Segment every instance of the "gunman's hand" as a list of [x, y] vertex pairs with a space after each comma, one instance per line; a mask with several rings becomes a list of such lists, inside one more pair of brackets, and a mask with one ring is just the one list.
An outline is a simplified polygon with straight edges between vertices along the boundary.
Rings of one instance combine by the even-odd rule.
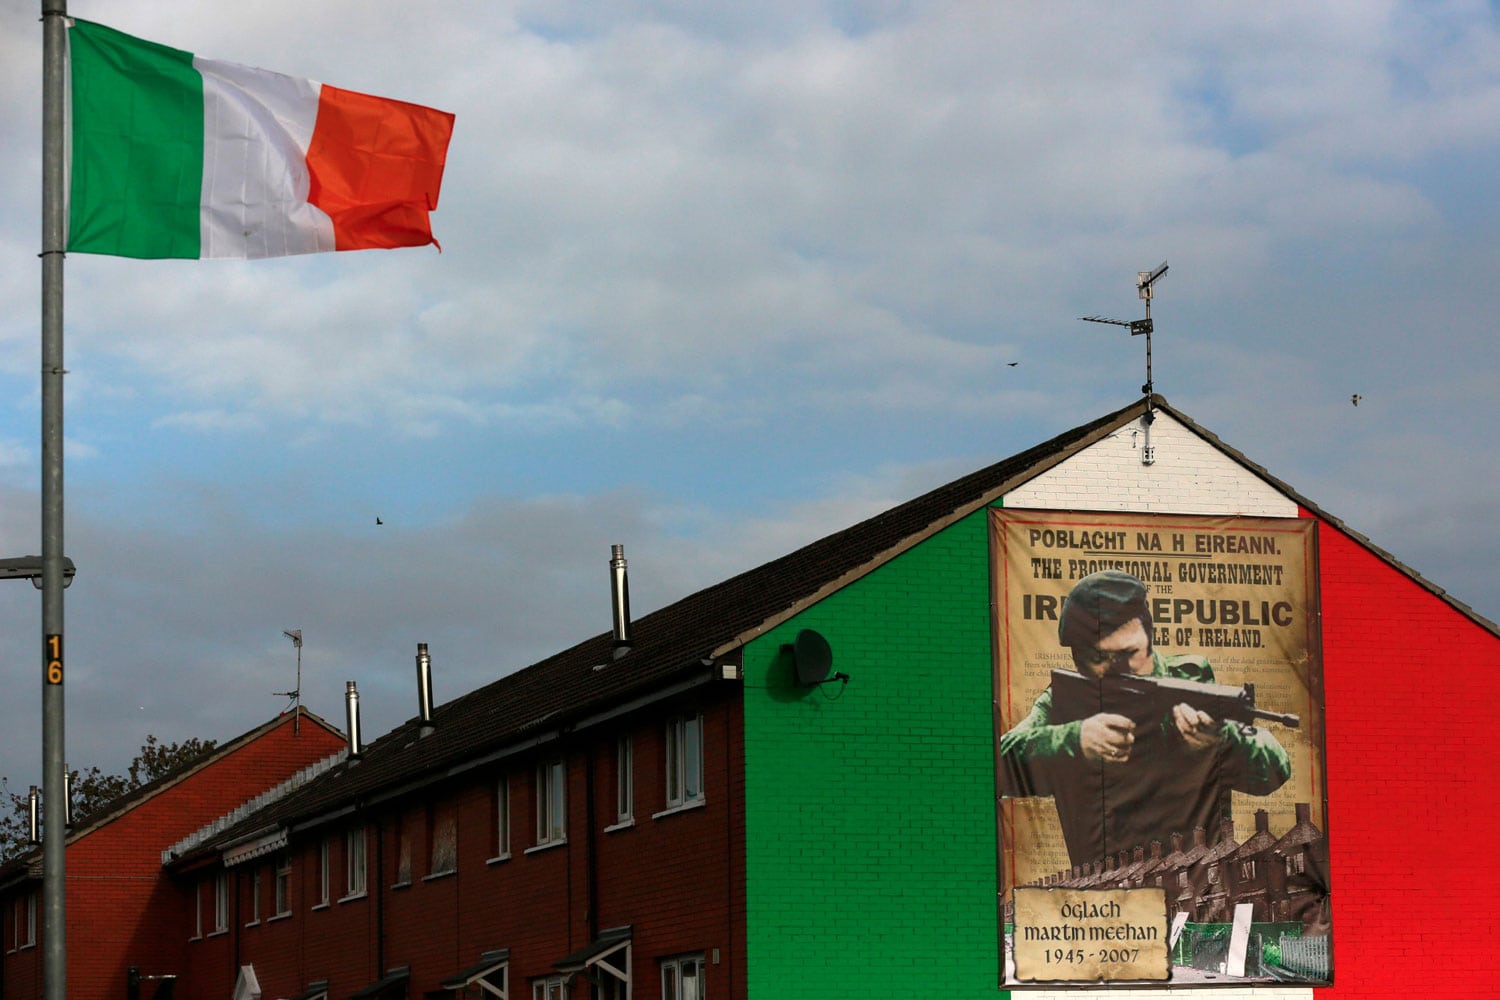
[[1208, 714], [1189, 705], [1181, 703], [1174, 706], [1172, 713], [1172, 719], [1176, 729], [1189, 751], [1195, 753], [1202, 753], [1216, 746], [1223, 738], [1223, 727]]
[[1128, 761], [1133, 746], [1135, 725], [1128, 717], [1107, 713], [1100, 713], [1083, 720], [1080, 727], [1080, 744], [1082, 755], [1086, 760], [1120, 763]]

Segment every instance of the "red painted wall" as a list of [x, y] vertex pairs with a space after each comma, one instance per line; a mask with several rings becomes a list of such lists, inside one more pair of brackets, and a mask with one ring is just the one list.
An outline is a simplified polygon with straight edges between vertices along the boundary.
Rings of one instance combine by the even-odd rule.
[[1500, 639], [1326, 522], [1319, 529], [1328, 741], [1329, 823], [1334, 930], [1334, 987], [1321, 993], [1336, 997], [1472, 998], [1499, 996], [1493, 950], [1500, 933], [1496, 910], [1500, 881], [1492, 847], [1500, 819], [1500, 802], [1491, 792], [1500, 785], [1500, 690]]

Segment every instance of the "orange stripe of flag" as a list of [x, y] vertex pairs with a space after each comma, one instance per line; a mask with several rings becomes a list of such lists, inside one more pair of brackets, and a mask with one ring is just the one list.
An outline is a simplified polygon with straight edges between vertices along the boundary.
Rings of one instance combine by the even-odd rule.
[[306, 155], [311, 179], [309, 200], [332, 218], [337, 250], [418, 246], [436, 242], [430, 231], [429, 212], [436, 207], [454, 116], [432, 108], [358, 93], [324, 84], [321, 91], [313, 135]]

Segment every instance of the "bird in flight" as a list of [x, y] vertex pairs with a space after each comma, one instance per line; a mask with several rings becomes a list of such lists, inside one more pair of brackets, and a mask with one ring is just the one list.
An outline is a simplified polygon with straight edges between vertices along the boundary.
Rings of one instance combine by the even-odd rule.
[[383, 525], [383, 520], [377, 515], [375, 519], [375, 524], [378, 526]]
[[1357, 407], [1359, 403], [1363, 397], [1359, 394], [1352, 394], [1351, 400], [1352, 404]]

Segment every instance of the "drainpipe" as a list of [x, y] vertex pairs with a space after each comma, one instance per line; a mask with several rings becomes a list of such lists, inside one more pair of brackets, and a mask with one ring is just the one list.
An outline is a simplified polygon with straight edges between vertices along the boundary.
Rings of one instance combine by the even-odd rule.
[[597, 868], [597, 848], [595, 814], [595, 767], [594, 744], [592, 738], [588, 744], [585, 755], [585, 772], [586, 874], [586, 930], [588, 943], [597, 940], [599, 923], [597, 911], [598, 901]]
[[376, 865], [375, 908], [376, 930], [376, 966], [374, 979], [378, 980], [385, 975], [385, 943], [384, 932], [385, 928], [384, 913], [386, 879], [383, 866], [384, 844], [384, 824], [378, 814], [375, 819]]

